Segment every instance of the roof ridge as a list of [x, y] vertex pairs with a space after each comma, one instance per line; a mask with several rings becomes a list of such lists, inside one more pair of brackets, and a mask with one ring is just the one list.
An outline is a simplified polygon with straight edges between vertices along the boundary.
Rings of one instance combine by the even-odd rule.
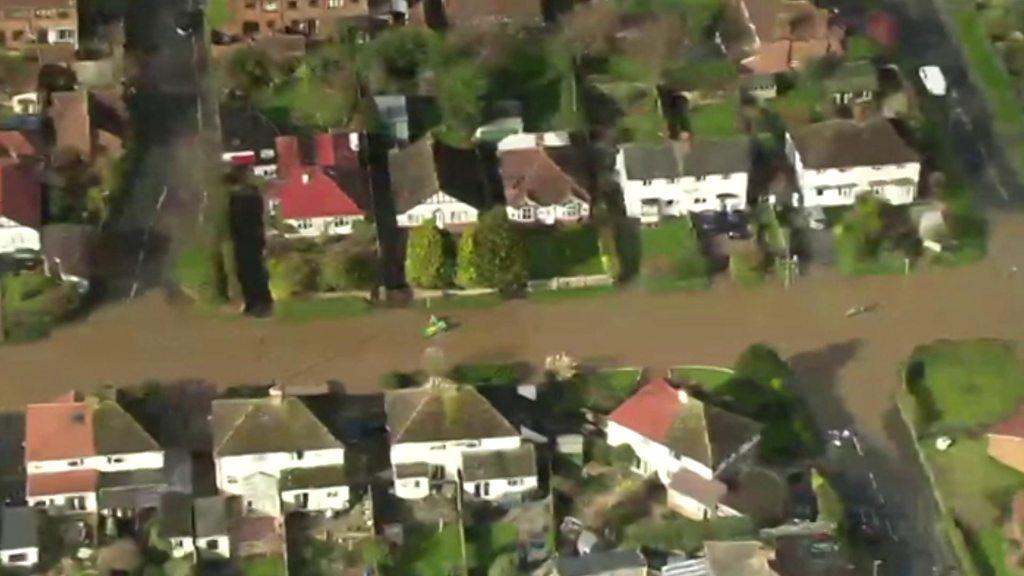
[[220, 444], [213, 447], [213, 453], [216, 454], [224, 447], [233, 436], [238, 429], [242, 421], [244, 421], [255, 408], [257, 406], [257, 402], [253, 402], [252, 399], [237, 399], [239, 400], [243, 400], [248, 404], [247, 408], [238, 418], [233, 424], [230, 431], [224, 437]]
[[421, 400], [406, 421], [400, 432], [395, 435], [396, 440], [400, 438], [408, 428], [417, 415], [432, 397], [431, 391], [422, 388], [412, 389], [414, 390], [426, 392]]
[[118, 412], [126, 418], [130, 425], [134, 427], [136, 432], [141, 433], [151, 444], [157, 448], [163, 448], [160, 444], [141, 424], [137, 419], [115, 400], [108, 399], [100, 400], [92, 409], [93, 413], [92, 417], [93, 421], [92, 429], [93, 435], [93, 444], [94, 452], [100, 453], [96, 444], [96, 431], [95, 412], [100, 408], [108, 404], [116, 408]]
[[[287, 403], [298, 404], [315, 423], [318, 427], [337, 443], [344, 448], [344, 444], [339, 440], [323, 422], [300, 398], [292, 397], [286, 397], [282, 404]], [[323, 466], [330, 466], [328, 463]]]

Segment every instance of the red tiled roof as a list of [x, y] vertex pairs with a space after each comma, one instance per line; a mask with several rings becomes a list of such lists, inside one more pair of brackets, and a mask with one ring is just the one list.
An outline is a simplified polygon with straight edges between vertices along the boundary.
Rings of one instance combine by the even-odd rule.
[[41, 154], [43, 144], [38, 136], [34, 133], [15, 130], [0, 130], [0, 156], [6, 153], [15, 156], [37, 156]]
[[42, 193], [40, 180], [35, 170], [21, 161], [10, 158], [0, 158], [0, 214], [25, 226], [36, 227], [41, 225], [42, 203]]
[[95, 470], [76, 470], [67, 472], [43, 474], [32, 474], [28, 476], [26, 491], [26, 495], [30, 497], [37, 496], [44, 496], [95, 492], [98, 482], [99, 472]]
[[663, 378], [658, 378], [645, 385], [610, 414], [608, 419], [659, 443], [664, 443], [683, 406], [679, 398], [679, 391]]
[[75, 401], [74, 397], [64, 396], [52, 403], [28, 405], [26, 414], [25, 458], [27, 462], [79, 458], [95, 455], [92, 415], [92, 411], [87, 403]]
[[988, 434], [993, 435], [1020, 438], [1024, 439], [1024, 404], [1015, 411], [1015, 413], [1006, 419], [994, 425], [989, 429]]
[[351, 184], [344, 189], [335, 179], [331, 177], [320, 167], [300, 168], [275, 183], [275, 194], [279, 200], [281, 217], [285, 219], [302, 219], [306, 218], [365, 215], [364, 211], [357, 202], [357, 198], [361, 198], [362, 191], [355, 175]]

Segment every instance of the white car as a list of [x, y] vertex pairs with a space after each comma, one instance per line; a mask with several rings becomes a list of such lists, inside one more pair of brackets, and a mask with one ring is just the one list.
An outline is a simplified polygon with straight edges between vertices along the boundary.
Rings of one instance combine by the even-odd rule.
[[924, 86], [929, 93], [935, 96], [945, 96], [947, 92], [947, 83], [942, 70], [937, 66], [930, 65], [919, 68], [919, 76]]

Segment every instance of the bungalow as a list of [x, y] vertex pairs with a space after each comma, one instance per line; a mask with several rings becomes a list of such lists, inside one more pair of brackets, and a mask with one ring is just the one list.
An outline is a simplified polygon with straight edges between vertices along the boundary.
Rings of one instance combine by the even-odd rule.
[[717, 478], [728, 466], [753, 449], [760, 440], [760, 424], [700, 401], [662, 378], [650, 381], [609, 415], [606, 431], [608, 444], [612, 446], [629, 445], [636, 455], [634, 470], [643, 475], [655, 474], [667, 489], [669, 506], [686, 516], [697, 519], [719, 516], [735, 516], [739, 513], [720, 502], [729, 489]]
[[747, 205], [748, 176], [751, 162], [749, 141], [744, 138], [705, 139], [696, 138], [687, 143], [667, 142], [658, 145], [644, 144], [628, 144], [621, 147], [616, 157], [616, 169], [628, 216], [638, 218], [644, 223], [657, 222], [662, 216], [679, 216], [687, 213], [713, 210], [742, 211]]
[[475, 150], [454, 148], [434, 141], [429, 135], [403, 149], [392, 150], [389, 154], [388, 167], [398, 226], [406, 228], [416, 227], [425, 220], [433, 219], [438, 228], [456, 227], [476, 222], [480, 212], [485, 207], [484, 194], [484, 177], [482, 163]]
[[40, 556], [40, 541], [43, 516], [39, 511], [33, 508], [21, 507], [5, 507], [0, 514], [0, 565], [7, 568], [31, 568], [38, 564]]
[[200, 559], [225, 559], [231, 557], [230, 521], [232, 514], [232, 504], [237, 500], [233, 497], [227, 496], [210, 496], [196, 499], [193, 506], [194, 524], [194, 545]]
[[420, 499], [430, 494], [432, 482], [461, 482], [466, 492], [482, 499], [495, 500], [519, 496], [537, 487], [536, 459], [532, 445], [524, 445], [518, 431], [475, 389], [437, 380], [423, 387], [390, 392], [384, 397], [396, 496], [406, 499]]
[[221, 160], [229, 165], [245, 167], [256, 176], [269, 179], [275, 177], [277, 173], [275, 139], [280, 133], [270, 120], [256, 109], [248, 105], [225, 103], [220, 106], [220, 118], [222, 151]]
[[161, 471], [165, 464], [164, 452], [151, 436], [115, 401], [96, 398], [82, 399], [73, 391], [49, 403], [29, 405], [26, 412], [25, 460], [27, 475], [26, 498], [29, 505], [43, 507], [54, 513], [75, 512], [95, 512], [98, 508], [97, 492], [101, 483], [101, 475], [113, 475], [126, 472]]
[[921, 159], [919, 154], [905, 142], [887, 120], [880, 118], [861, 123], [851, 120], [835, 119], [802, 127], [787, 135], [786, 152], [795, 171], [799, 195], [794, 197], [794, 203], [809, 207], [818, 206], [822, 207], [852, 205], [860, 194], [870, 193], [892, 204], [909, 204], [915, 200], [921, 171]]
[[344, 465], [345, 448], [299, 397], [286, 397], [280, 388], [272, 388], [269, 397], [214, 400], [212, 410], [213, 452], [217, 486], [223, 493], [241, 496], [247, 513], [256, 513], [276, 518], [289, 510], [329, 511], [343, 509], [348, 503], [349, 489], [339, 469]]
[[276, 140], [278, 162], [277, 179], [271, 183], [269, 206], [271, 214], [278, 216], [287, 228], [283, 235], [290, 237], [344, 236], [352, 233], [356, 222], [365, 220], [369, 204], [369, 192], [368, 176], [359, 160], [360, 135], [355, 133], [318, 134], [309, 142], [311, 150], [306, 155], [301, 144], [308, 143], [293, 136], [280, 136]]
[[1024, 473], [1024, 406], [1018, 408], [1016, 412], [1004, 420], [991, 427], [986, 434], [987, 442], [987, 450], [989, 455], [1003, 464]]
[[503, 185], [507, 213], [510, 220], [523, 223], [538, 223], [550, 225], [560, 222], [577, 222], [589, 218], [591, 197], [587, 184], [589, 179], [580, 151], [571, 146], [544, 147], [539, 145], [534, 147], [504, 150], [498, 152], [499, 168]]

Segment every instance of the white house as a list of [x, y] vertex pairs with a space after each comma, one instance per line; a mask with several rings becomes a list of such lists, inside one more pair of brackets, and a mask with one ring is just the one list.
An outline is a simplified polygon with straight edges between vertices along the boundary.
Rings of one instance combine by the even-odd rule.
[[218, 496], [196, 498], [193, 506], [194, 516], [194, 543], [195, 549], [201, 559], [225, 559], [231, 557], [230, 521], [232, 510], [233, 497]]
[[40, 232], [36, 229], [32, 227], [23, 225], [7, 217], [0, 216], [0, 254], [7, 254], [16, 252], [33, 251], [39, 251], [41, 248], [41, 239]]
[[299, 398], [285, 396], [280, 388], [274, 388], [268, 397], [251, 399], [222, 399], [214, 401], [212, 415], [214, 446], [213, 452], [217, 485], [223, 493], [241, 496], [246, 511], [278, 517], [282, 506], [313, 510], [336, 510], [346, 507], [348, 500], [348, 491], [343, 472], [345, 448]]
[[43, 507], [54, 513], [92, 512], [97, 510], [97, 493], [101, 474], [156, 471], [162, 470], [165, 464], [164, 451], [146, 431], [115, 401], [92, 397], [83, 399], [73, 391], [51, 402], [28, 405], [26, 412], [25, 461], [27, 474], [26, 497], [29, 505]]
[[795, 170], [799, 193], [793, 204], [822, 207], [852, 205], [860, 194], [873, 194], [895, 205], [912, 203], [915, 199], [921, 172], [921, 156], [904, 141], [886, 119], [875, 119], [861, 123], [851, 120], [836, 119], [809, 125], [796, 130], [786, 138], [787, 155]]
[[691, 212], [746, 209], [750, 163], [750, 143], [744, 138], [710, 139], [695, 138], [689, 142], [668, 142], [661, 144], [626, 144], [619, 149], [615, 163], [618, 180], [622, 191], [627, 215], [648, 223], [657, 222], [662, 216], [678, 216]]
[[453, 148], [437, 142], [428, 136], [404, 148], [389, 152], [388, 167], [398, 226], [406, 228], [418, 226], [424, 221], [433, 220], [439, 228], [458, 227], [476, 222], [484, 205], [484, 180], [482, 163], [475, 150]]
[[532, 446], [524, 446], [518, 431], [475, 389], [442, 382], [435, 382], [421, 388], [394, 391], [387, 394], [385, 404], [396, 495], [407, 500], [421, 498], [429, 494], [433, 482], [461, 482], [468, 493], [491, 500], [520, 495], [537, 487], [536, 464]]
[[4, 508], [0, 517], [0, 565], [10, 568], [33, 568], [39, 561], [40, 534], [42, 519], [42, 514], [34, 508], [18, 507]]
[[[506, 210], [510, 220], [528, 224], [538, 223], [547, 225], [585, 220], [589, 217], [591, 199], [585, 162], [579, 150], [574, 147], [556, 142], [555, 146], [510, 147], [498, 152], [499, 167], [506, 204]], [[543, 143], [542, 135], [535, 135], [535, 142]], [[503, 142], [525, 135], [515, 135], [506, 138]]]
[[734, 511], [723, 508], [716, 510], [718, 502], [725, 493], [716, 477], [737, 458], [750, 451], [760, 441], [760, 424], [702, 402], [663, 378], [650, 381], [609, 415], [606, 429], [607, 441], [610, 446], [629, 445], [636, 455], [634, 470], [643, 475], [654, 475], [669, 488], [670, 503], [674, 497], [683, 512], [700, 520], [706, 516], [705, 509], [710, 510], [710, 515], [732, 515]]

